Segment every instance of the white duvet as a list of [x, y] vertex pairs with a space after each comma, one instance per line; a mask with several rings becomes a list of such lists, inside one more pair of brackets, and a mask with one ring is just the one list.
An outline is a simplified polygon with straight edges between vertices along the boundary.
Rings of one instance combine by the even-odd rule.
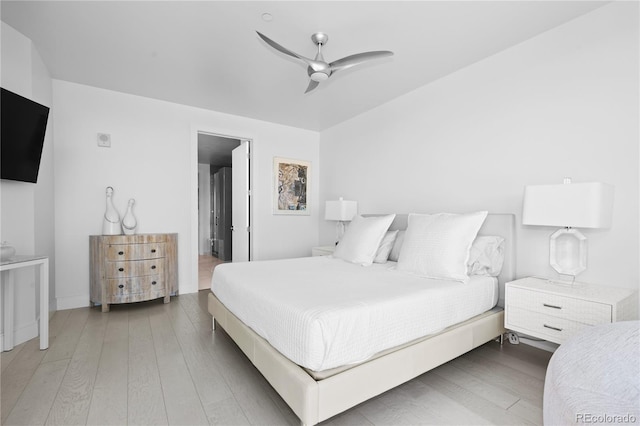
[[395, 262], [364, 267], [329, 257], [320, 256], [307, 258], [222, 264], [216, 267], [212, 280], [212, 291], [222, 303], [242, 321], [290, 360], [313, 371], [319, 371], [364, 361], [381, 351], [436, 332], [486, 311], [495, 306], [498, 296], [497, 279], [490, 277], [473, 276], [465, 283], [424, 278], [395, 270]]

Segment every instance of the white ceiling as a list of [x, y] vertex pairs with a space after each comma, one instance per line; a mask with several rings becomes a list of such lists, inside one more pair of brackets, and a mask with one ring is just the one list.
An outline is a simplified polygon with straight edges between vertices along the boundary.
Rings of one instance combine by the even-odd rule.
[[[0, 10], [2, 20], [31, 39], [39, 51], [53, 78], [314, 130], [325, 129], [599, 7], [607, 2], [581, 1], [356, 1], [352, 2], [274, 1], [138, 1], [134, 2], [92, 1], [3, 1]], [[308, 81], [305, 67], [287, 56], [273, 50], [256, 35], [257, 30], [300, 55], [313, 57], [316, 49], [310, 40], [311, 33], [321, 31], [329, 34], [329, 42], [322, 51], [329, 62], [351, 54], [373, 50], [392, 50], [396, 55], [338, 73], [309, 94], [304, 94]], [[271, 22], [264, 21], [261, 16], [266, 11], [274, 17]]]
[[241, 140], [221, 136], [204, 133], [198, 133], [198, 163], [203, 164], [209, 164], [215, 167], [232, 167], [232, 150], [240, 145]]

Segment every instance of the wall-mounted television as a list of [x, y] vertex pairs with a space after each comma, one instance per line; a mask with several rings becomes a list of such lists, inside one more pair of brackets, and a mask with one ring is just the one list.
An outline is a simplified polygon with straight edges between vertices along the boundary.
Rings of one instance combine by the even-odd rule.
[[49, 112], [49, 108], [3, 88], [0, 88], [0, 178], [4, 179], [27, 182], [36, 183], [38, 174]]

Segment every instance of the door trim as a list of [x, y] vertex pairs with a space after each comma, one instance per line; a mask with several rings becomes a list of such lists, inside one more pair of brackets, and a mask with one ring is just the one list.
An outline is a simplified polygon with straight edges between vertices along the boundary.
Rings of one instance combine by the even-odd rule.
[[[198, 133], [204, 133], [227, 138], [245, 140], [249, 142], [249, 184], [250, 188], [254, 188], [253, 153], [253, 138], [249, 137], [226, 134], [214, 128], [210, 125], [191, 125], [191, 146], [189, 159], [190, 181], [190, 231], [187, 254], [188, 258], [186, 263], [190, 272], [187, 276], [188, 282], [180, 284], [180, 293], [194, 293], [198, 291], [198, 255], [199, 251], [198, 242]], [[249, 260], [253, 259], [254, 238], [253, 237], [255, 229], [254, 223], [254, 197], [251, 195], [249, 205], [249, 218], [251, 226], [251, 230], [249, 234]]]

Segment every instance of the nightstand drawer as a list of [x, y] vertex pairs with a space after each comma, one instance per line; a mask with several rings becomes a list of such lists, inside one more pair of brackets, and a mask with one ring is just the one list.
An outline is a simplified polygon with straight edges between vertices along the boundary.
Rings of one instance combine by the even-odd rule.
[[525, 333], [530, 335], [542, 337], [546, 340], [560, 344], [569, 337], [585, 327], [589, 327], [590, 325], [567, 319], [515, 307], [510, 307], [506, 317], [506, 328]]
[[510, 286], [507, 288], [508, 308], [518, 308], [550, 316], [556, 318], [569, 320], [574, 322], [592, 325], [603, 323], [608, 323], [612, 321], [612, 308], [610, 304], [606, 304], [552, 294]]

